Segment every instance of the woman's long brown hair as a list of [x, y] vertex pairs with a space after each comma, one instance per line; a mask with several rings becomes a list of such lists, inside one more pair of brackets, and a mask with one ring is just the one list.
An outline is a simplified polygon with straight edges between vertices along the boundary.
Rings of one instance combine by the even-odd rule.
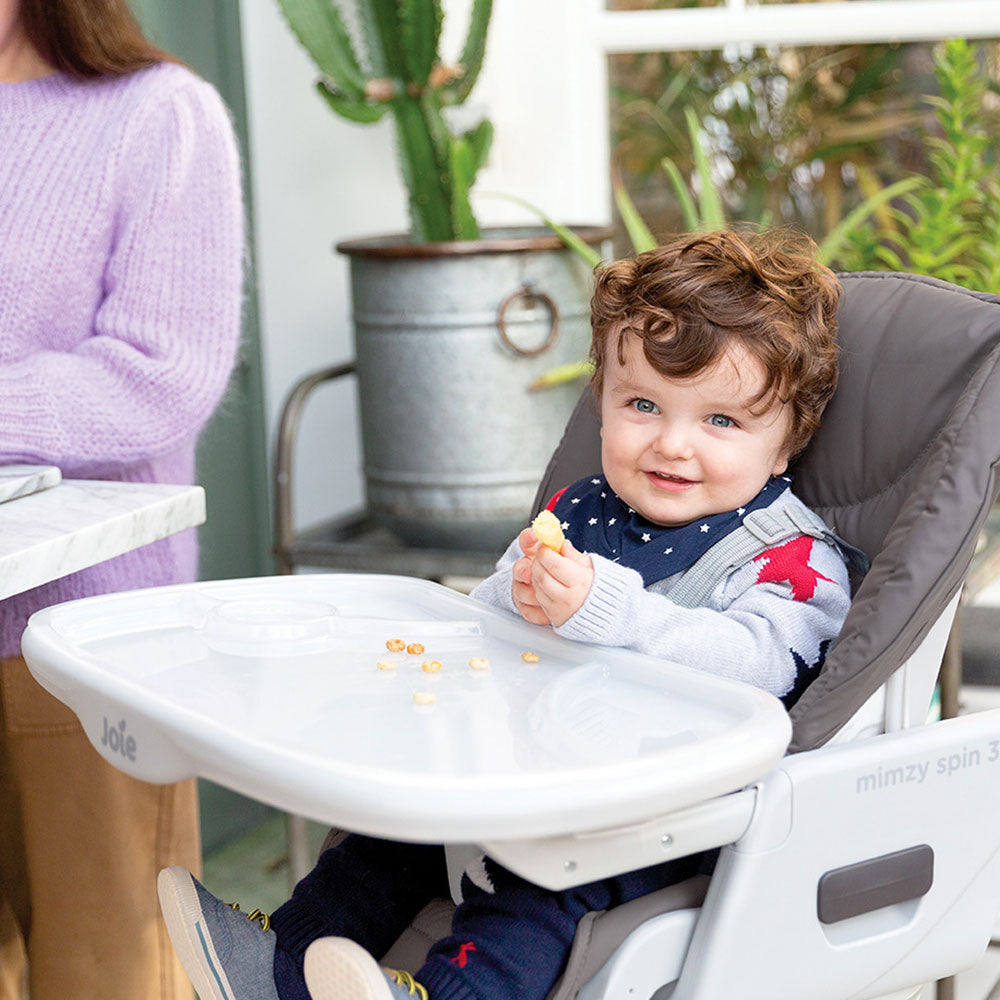
[[174, 57], [155, 46], [145, 38], [126, 0], [21, 0], [21, 18], [29, 40], [41, 57], [58, 70], [79, 78], [126, 74], [161, 61], [177, 61]]

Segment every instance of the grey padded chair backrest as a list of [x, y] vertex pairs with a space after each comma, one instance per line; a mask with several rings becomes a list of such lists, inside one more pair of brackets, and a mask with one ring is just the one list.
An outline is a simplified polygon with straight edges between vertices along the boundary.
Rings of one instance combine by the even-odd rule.
[[[840, 381], [818, 432], [793, 467], [795, 492], [848, 541], [862, 549], [871, 558], [872, 568], [857, 588], [847, 620], [818, 677], [791, 709], [793, 752], [818, 746], [830, 739], [913, 652], [962, 583], [972, 559], [978, 535], [998, 492], [997, 466], [1000, 461], [1000, 296], [980, 294], [920, 275], [862, 272], [839, 275], [845, 289], [839, 313]], [[535, 507], [539, 510], [556, 490], [600, 467], [598, 421], [588, 390], [583, 394], [539, 487]]]

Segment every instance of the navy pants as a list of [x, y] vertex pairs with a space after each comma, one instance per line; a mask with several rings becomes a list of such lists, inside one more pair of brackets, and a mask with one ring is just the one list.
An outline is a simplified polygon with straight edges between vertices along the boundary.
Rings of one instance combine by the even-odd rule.
[[[487, 858], [485, 869], [494, 891], [488, 892], [463, 877], [463, 901], [456, 910], [450, 935], [432, 946], [420, 970], [409, 970], [429, 991], [432, 1000], [543, 1000], [564, 968], [579, 920], [589, 911], [607, 909], [690, 877], [702, 869], [702, 857], [680, 859], [560, 892], [539, 888]], [[351, 938], [377, 958], [384, 954], [428, 901], [449, 896], [444, 848], [352, 836], [322, 854], [315, 868], [296, 886], [291, 899], [271, 915], [277, 938], [274, 967], [280, 1000], [308, 1000], [301, 967], [306, 949], [315, 938], [332, 935]]]

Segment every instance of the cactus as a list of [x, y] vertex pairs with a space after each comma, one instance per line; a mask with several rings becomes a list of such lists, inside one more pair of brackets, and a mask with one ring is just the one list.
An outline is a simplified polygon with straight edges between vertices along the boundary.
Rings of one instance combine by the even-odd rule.
[[458, 65], [448, 66], [439, 59], [439, 43], [443, 16], [441, 0], [358, 0], [358, 11], [367, 50], [367, 63], [361, 63], [336, 0], [277, 0], [287, 22], [320, 71], [317, 90], [335, 112], [361, 125], [375, 122], [391, 111], [395, 122], [401, 172], [409, 194], [412, 239], [417, 242], [478, 239], [480, 232], [470, 205], [469, 192], [489, 150], [494, 129], [486, 119], [461, 135], [452, 134], [443, 111], [467, 99], [482, 65], [492, 0], [474, 0], [467, 37]]

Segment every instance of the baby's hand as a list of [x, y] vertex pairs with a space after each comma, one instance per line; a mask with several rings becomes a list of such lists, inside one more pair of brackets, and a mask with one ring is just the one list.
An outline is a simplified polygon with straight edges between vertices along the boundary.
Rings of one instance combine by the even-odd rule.
[[515, 606], [525, 620], [533, 624], [550, 625], [551, 621], [545, 611], [541, 608], [532, 583], [532, 568], [535, 555], [541, 546], [532, 528], [526, 528], [519, 535], [518, 542], [525, 555], [515, 563], [512, 569], [513, 582], [512, 587], [512, 597]]
[[567, 538], [559, 553], [537, 544], [531, 564], [531, 581], [534, 597], [539, 609], [554, 626], [561, 626], [582, 606], [590, 591], [594, 577], [593, 563], [588, 555], [580, 553]]

